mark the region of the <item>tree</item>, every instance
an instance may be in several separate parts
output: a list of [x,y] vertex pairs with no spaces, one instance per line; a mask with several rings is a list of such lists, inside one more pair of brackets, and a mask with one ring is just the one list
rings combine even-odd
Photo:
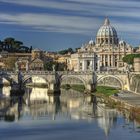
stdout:
[[44,69],[50,71],[54,70],[53,69],[53,66],[54,62],[53,61],[49,61],[51,62],[47,62],[44,66]]
[[65,63],[61,63],[50,61],[51,62],[47,62],[44,67],[44,69],[49,71],[53,71],[53,65],[55,65],[55,70],[58,71],[64,71],[66,68],[66,64]]
[[15,39],[11,37],[7,37],[9,38],[5,38],[3,42],[4,49],[7,51],[11,50],[10,51],[12,50],[12,46],[14,43]]
[[26,53],[30,52],[30,49],[26,46],[20,46],[17,51],[20,53]]
[[74,53],[74,52],[72,48],[70,48],[63,50],[57,52],[62,55],[70,53]]
[[30,49],[33,49],[25,46],[23,46],[23,42],[22,42],[18,40],[13,39],[15,38],[9,37],[7,38],[5,38],[4,41],[0,41],[0,51],[4,50],[10,52],[20,52],[25,53],[30,52]]
[[22,44],[23,46],[23,42],[15,40],[12,46],[12,47],[14,51],[18,51],[21,47]]
[[127,56],[123,57],[123,62],[128,63],[126,64],[132,65],[134,60],[134,58],[135,58],[139,57],[140,59],[140,54],[128,54],[130,55],[125,55]]
[[70,53],[74,53],[73,49],[72,48],[68,48],[67,51]]
[[30,47],[30,53],[31,53],[33,48],[32,47],[31,45]]

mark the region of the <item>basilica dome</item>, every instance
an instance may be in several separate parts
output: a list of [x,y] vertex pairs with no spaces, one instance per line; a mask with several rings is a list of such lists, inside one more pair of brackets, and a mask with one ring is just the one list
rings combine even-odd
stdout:
[[118,44],[118,40],[117,33],[114,27],[110,25],[110,22],[108,18],[106,18],[103,25],[100,27],[97,33],[96,39],[96,43],[99,44],[104,44],[109,45]]

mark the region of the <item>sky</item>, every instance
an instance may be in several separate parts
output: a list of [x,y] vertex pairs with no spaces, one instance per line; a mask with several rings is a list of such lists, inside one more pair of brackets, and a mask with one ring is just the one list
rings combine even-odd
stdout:
[[111,25],[117,30],[118,36],[120,40],[124,40],[128,43],[135,47],[140,45],[140,0],[0,0],[0,41],[8,37],[12,37],[23,42],[25,46],[33,46],[33,48],[39,48],[46,51],[56,51],[65,49],[70,48],[76,48],[80,47],[91,39],[95,40],[97,31],[103,24],[106,17],[110,18]]

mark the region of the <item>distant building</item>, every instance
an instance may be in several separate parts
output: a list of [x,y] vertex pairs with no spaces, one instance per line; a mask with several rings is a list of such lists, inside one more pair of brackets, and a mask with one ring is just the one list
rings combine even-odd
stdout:
[[36,58],[32,60],[29,64],[29,69],[32,70],[44,70],[44,61],[38,58]]
[[71,55],[71,59],[70,57],[68,64],[68,68],[71,70],[78,71],[88,71],[92,70],[96,71],[105,70],[113,70],[120,69],[125,66],[122,60],[123,57],[128,54],[132,54],[133,52],[133,47],[124,41],[123,40],[119,41],[117,34],[117,32],[113,26],[112,27],[108,18],[106,18],[103,25],[100,27],[97,33],[95,41],[91,40],[80,48],[77,53]]
[[133,65],[135,73],[136,72],[140,72],[140,58],[134,58],[134,64]]
[[29,63],[29,69],[32,70],[44,70],[44,56],[43,51],[37,48],[35,49],[33,49],[31,53],[31,61]]
[[28,71],[29,69],[29,62],[28,58],[18,58],[17,63],[19,71],[20,70],[24,71]]
[[37,48],[35,49],[33,49],[31,53],[31,56],[32,60],[37,59],[35,58],[43,59],[43,51]]

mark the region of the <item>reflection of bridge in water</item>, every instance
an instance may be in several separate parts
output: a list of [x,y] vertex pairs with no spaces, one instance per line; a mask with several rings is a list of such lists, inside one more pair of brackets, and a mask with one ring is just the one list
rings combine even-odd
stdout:
[[32,89],[27,89],[25,94],[22,98],[18,98],[14,104],[12,105],[11,106],[8,97],[3,99],[1,99],[1,105],[0,103],[1,111],[0,109],[1,114],[1,118],[2,118],[8,121],[12,121],[16,120],[17,121],[21,119],[22,118],[23,120],[25,115],[27,119],[38,119],[41,117],[46,118],[46,120],[58,120],[61,118],[67,120],[74,119],[78,120],[82,120],[97,121],[99,126],[103,129],[104,129],[107,134],[114,123],[116,115],[116,112],[112,111],[107,111],[103,108],[99,106],[99,103],[96,107],[96,102],[93,101],[95,101],[94,96],[88,95],[83,94],[76,91],[68,90],[69,91],[62,90],[61,94],[59,95],[48,95],[47,93],[47,89],[38,88],[34,88]]

